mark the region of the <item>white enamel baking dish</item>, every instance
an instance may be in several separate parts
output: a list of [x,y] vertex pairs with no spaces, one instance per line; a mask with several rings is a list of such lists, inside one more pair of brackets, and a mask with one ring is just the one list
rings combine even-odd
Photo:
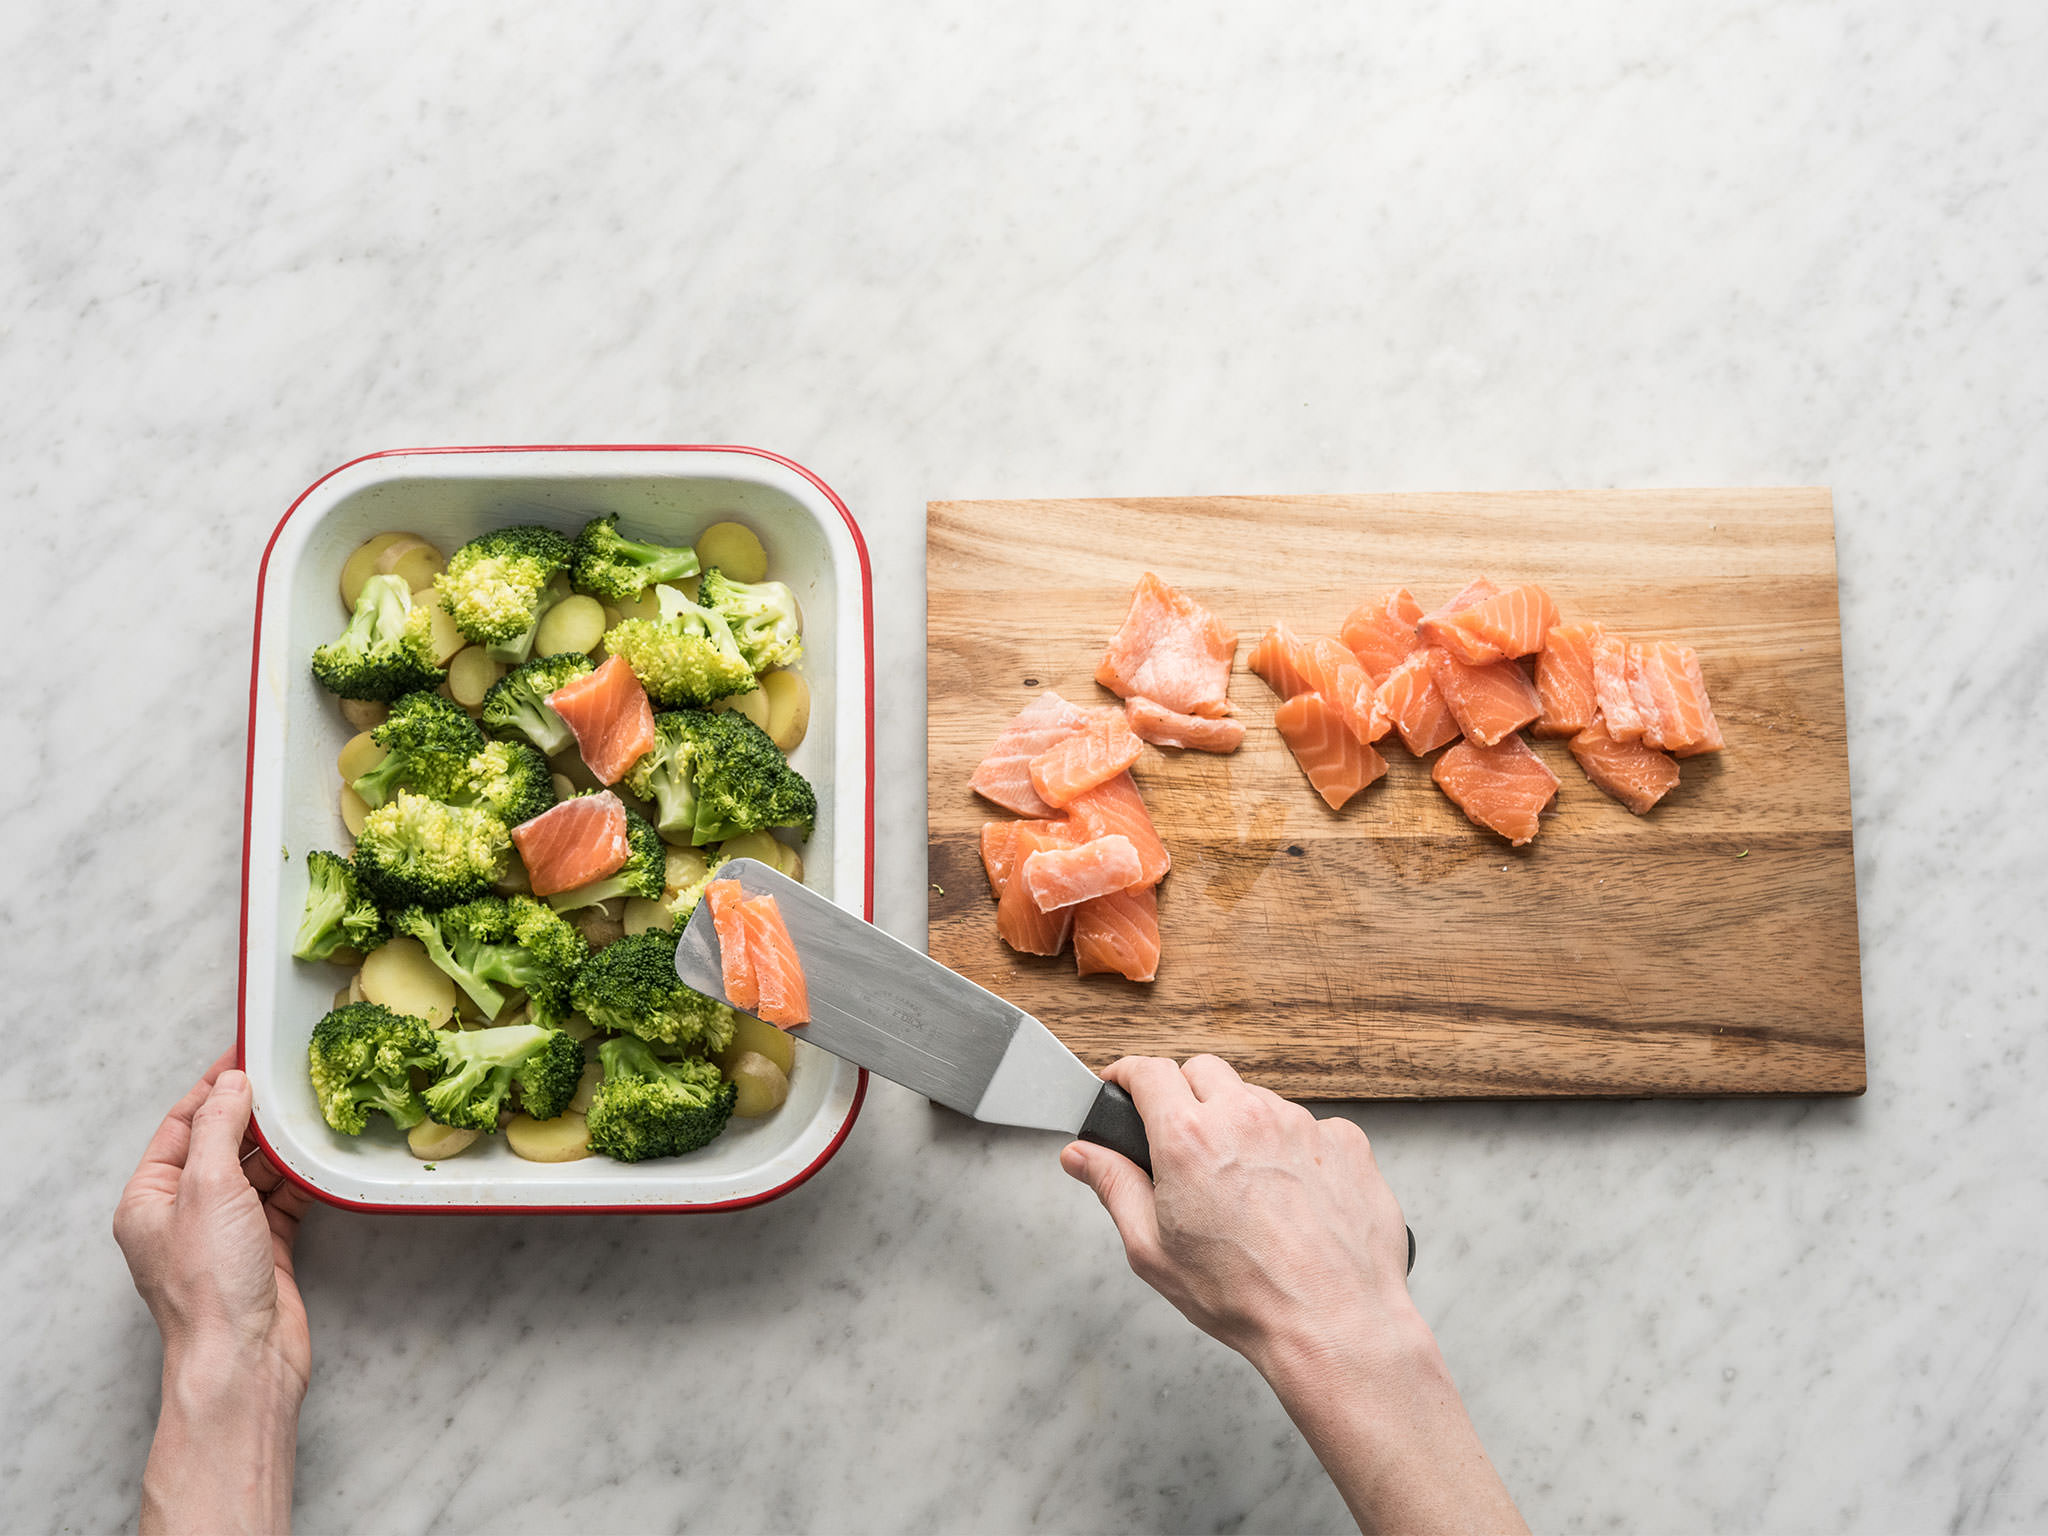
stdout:
[[332,1133],[321,1118],[306,1076],[306,1039],[346,975],[331,965],[293,960],[289,952],[303,898],[307,850],[348,848],[337,805],[336,753],[352,732],[308,670],[312,647],[332,639],[346,623],[337,588],[342,561],[363,539],[383,529],[409,529],[448,551],[488,527],[542,520],[571,533],[593,514],[617,512],[626,530],[666,543],[689,543],[709,523],[733,516],[754,527],[768,550],[772,575],[794,587],[805,613],[805,671],[814,697],[809,732],[791,760],[817,787],[820,818],[804,854],[806,881],[849,909],[872,917],[872,597],[866,552],[854,519],[826,484],[794,462],[745,446],[425,448],[374,454],[342,466],[308,487],[281,519],[261,562],[249,716],[239,1008],[239,1054],[254,1087],[256,1137],[282,1172],[322,1201],[374,1211],[712,1211],[767,1201],[804,1181],[831,1158],[857,1118],[867,1074],[799,1041],[789,1100],[768,1119],[733,1124],[712,1146],[686,1157],[626,1165],[599,1156],[557,1165],[525,1163],[494,1137],[427,1171],[381,1115],[357,1138]]

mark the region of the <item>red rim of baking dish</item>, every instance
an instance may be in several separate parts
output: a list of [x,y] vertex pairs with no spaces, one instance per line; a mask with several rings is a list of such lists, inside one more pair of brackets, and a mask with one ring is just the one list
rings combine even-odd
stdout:
[[[444,446],[381,450],[348,461],[316,479],[291,503],[266,543],[259,569],[245,766],[244,843],[242,862],[242,901],[238,953],[236,1067],[245,1065],[246,1003],[254,752],[264,592],[270,555],[286,524],[312,493],[336,475],[359,464],[387,458],[464,454],[572,453],[732,453],[763,458],[799,474],[825,496],[844,521],[858,555],[861,577],[865,697],[863,918],[874,920],[874,652],[872,576],[866,544],[856,520],[834,490],[806,467],[773,451],[733,444],[642,444]],[[274,1151],[253,1112],[249,1132],[280,1176],[325,1204],[355,1211],[414,1215],[706,1213],[743,1209],[775,1199],[806,1182],[833,1158],[860,1114],[868,1084],[868,1071],[861,1068],[844,1122],[812,1162],[783,1183],[761,1192],[727,1200],[687,1204],[427,1205],[350,1200],[305,1180]]]

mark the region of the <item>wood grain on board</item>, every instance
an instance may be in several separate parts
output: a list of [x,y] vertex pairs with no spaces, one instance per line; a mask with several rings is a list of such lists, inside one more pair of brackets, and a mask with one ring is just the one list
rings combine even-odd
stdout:
[[[1860,1092],[1866,1083],[1831,499],[1824,489],[1776,489],[945,502],[928,506],[930,953],[1041,1018],[1093,1067],[1126,1053],[1222,1055],[1253,1080],[1295,1097],[1368,1098],[1636,1096]],[[1541,582],[1567,617],[1697,647],[1727,742],[1723,754],[1685,761],[1681,786],[1641,819],[1592,788],[1561,741],[1534,743],[1563,784],[1534,844],[1519,851],[1469,823],[1391,735],[1386,778],[1335,814],[1312,792],[1271,725],[1275,700],[1241,658],[1270,622],[1330,635],[1354,605],[1403,584],[1430,608],[1482,572],[1500,583]],[[1008,815],[970,793],[969,776],[1009,716],[1046,687],[1084,706],[1116,704],[1092,674],[1140,573],[1149,569],[1207,604],[1241,633],[1231,695],[1249,735],[1232,757],[1149,749],[1134,771],[1175,863],[1159,894],[1163,955],[1155,984],[1074,975],[1072,957],[1021,957],[1000,943],[977,845],[982,822]]]

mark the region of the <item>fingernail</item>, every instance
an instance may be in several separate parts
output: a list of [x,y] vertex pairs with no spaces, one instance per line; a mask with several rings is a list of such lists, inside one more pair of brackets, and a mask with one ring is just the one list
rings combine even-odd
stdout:
[[240,1088],[247,1083],[246,1075],[238,1069],[227,1069],[220,1074],[216,1081],[216,1091]]
[[1070,1144],[1060,1154],[1060,1163],[1063,1170],[1076,1179],[1085,1179],[1087,1164],[1087,1155],[1078,1145]]

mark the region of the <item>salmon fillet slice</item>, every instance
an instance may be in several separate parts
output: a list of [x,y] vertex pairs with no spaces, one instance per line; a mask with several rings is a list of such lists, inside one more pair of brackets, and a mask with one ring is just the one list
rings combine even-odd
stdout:
[[1412,754],[1421,757],[1457,739],[1461,732],[1436,683],[1432,669],[1435,647],[1426,647],[1415,651],[1395,666],[1378,688],[1377,701]]
[[1135,846],[1123,834],[1112,834],[1076,845],[1037,851],[1027,856],[1018,867],[1018,876],[1041,911],[1051,912],[1145,883],[1142,864]]
[[1536,662],[1535,681],[1541,712],[1533,728],[1536,735],[1544,737],[1572,736],[1592,725],[1598,709],[1594,677],[1594,646],[1604,632],[1599,624],[1554,625]]
[[1629,680],[1628,645],[1618,637],[1604,632],[1593,640],[1593,674],[1597,709],[1611,738],[1620,741],[1635,741],[1642,737],[1646,723],[1638,707]]
[[1284,624],[1275,624],[1255,645],[1246,662],[1284,701],[1308,692],[1318,693],[1341,714],[1361,744],[1371,744],[1384,736],[1391,723],[1386,711],[1379,705],[1373,680],[1343,643],[1320,637],[1298,637]]
[[1680,782],[1679,766],[1669,755],[1638,742],[1618,742],[1607,731],[1598,717],[1585,729],[1573,736],[1567,746],[1594,785],[1638,815],[1644,814]]
[[1165,876],[1172,865],[1169,853],[1159,837],[1142,798],[1128,770],[1078,797],[1068,808],[1070,822],[1083,839],[1094,839],[1120,833],[1129,839],[1139,853],[1144,884],[1154,884]]
[[1500,589],[1483,575],[1475,578],[1444,604],[1424,615],[1418,622],[1418,645],[1430,645],[1439,643],[1433,636],[1433,627],[1440,625],[1453,614],[1498,595]]
[[1431,659],[1432,677],[1461,732],[1479,746],[1493,746],[1539,717],[1541,705],[1533,684],[1515,661],[1501,660],[1475,666],[1466,664],[1443,650],[1434,650]]
[[703,899],[709,903],[719,944],[722,983],[728,1001],[736,1007],[751,1013],[759,1003],[759,990],[749,951],[749,934],[744,912],[746,898],[742,887],[733,879],[719,879],[707,884]]
[[[1049,956],[1058,954],[1065,947],[1072,924],[1072,909],[1063,908],[1053,912],[1042,911],[1031,898],[1024,880],[1013,873],[998,898],[997,925],[999,935],[1010,948],[1021,953]],[[1014,836],[1013,869],[1034,854],[1067,846],[1066,839],[1024,829],[1020,822]]]
[[1436,644],[1470,666],[1528,655],[1541,650],[1549,632],[1559,621],[1558,611],[1546,592],[1539,586],[1525,583],[1456,610],[1423,626],[1423,639]]
[[1144,741],[1163,747],[1183,748],[1225,754],[1236,751],[1245,736],[1245,725],[1233,718],[1211,718],[1175,712],[1144,696],[1134,696],[1126,702],[1126,718],[1132,732]]
[[509,830],[535,895],[541,897],[572,890],[613,873],[625,864],[631,853],[623,802],[609,790],[567,799]]
[[1037,794],[1030,777],[1029,763],[1061,742],[1079,734],[1089,724],[1089,714],[1048,689],[1019,712],[1004,729],[970,780],[970,787],[987,800],[1026,817],[1046,817],[1056,811]]
[[1078,734],[1062,741],[1028,762],[1028,770],[1033,788],[1041,800],[1056,809],[1065,807],[1077,796],[1129,768],[1143,752],[1143,745],[1120,711],[1098,712]]
[[1357,738],[1344,714],[1319,693],[1300,693],[1282,703],[1275,712],[1275,725],[1313,787],[1333,810],[1340,810],[1354,796],[1386,772],[1386,762],[1373,747]]
[[1340,639],[1376,684],[1381,686],[1389,674],[1419,645],[1418,626],[1425,615],[1408,589],[1400,588],[1377,600],[1361,605],[1345,619],[1340,629]]
[[582,759],[601,784],[615,784],[639,758],[656,744],[653,710],[646,691],[623,657],[614,655],[592,671],[572,679],[547,697],[547,703],[573,732]]
[[1045,836],[1071,841],[1071,827],[1064,819],[1054,820],[1004,821],[984,823],[981,833],[981,850],[985,871],[989,880],[992,896],[999,900],[1012,875],[1015,861],[1015,834],[1020,829],[1027,829]]
[[751,1012],[764,1021],[784,1029],[810,1021],[807,985],[796,949],[773,895],[763,895],[746,900],[741,906],[746,938],[746,960],[753,972],[757,1001]]
[[1685,756],[1722,749],[1723,741],[1708,698],[1695,651],[1674,642],[1661,641],[1630,648],[1631,680],[1640,709],[1647,700],[1643,743]]
[[1519,735],[1510,735],[1496,744],[1485,747],[1468,740],[1454,745],[1435,762],[1431,777],[1475,824],[1508,838],[1515,847],[1525,845],[1537,835],[1539,814],[1558,790],[1559,779]]
[[1155,980],[1161,949],[1156,887],[1143,884],[1086,901],[1073,909],[1072,935],[1078,974],[1119,974],[1132,981],[1147,982]]
[[1129,609],[1097,668],[1095,680],[1121,697],[1144,696],[1178,712],[1215,717],[1231,713],[1226,690],[1236,647],[1236,634],[1200,603],[1146,571],[1136,584]]

